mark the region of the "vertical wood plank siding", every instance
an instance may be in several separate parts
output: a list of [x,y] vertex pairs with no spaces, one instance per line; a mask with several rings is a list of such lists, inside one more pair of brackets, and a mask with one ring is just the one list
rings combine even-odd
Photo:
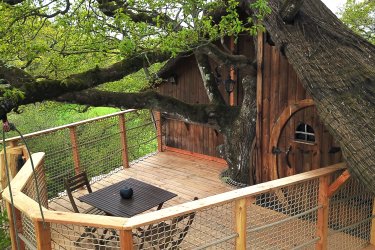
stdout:
[[[280,178],[330,165],[341,161],[341,152],[333,153],[331,149],[336,146],[335,142],[324,125],[320,121],[315,107],[308,107],[297,112],[290,119],[282,131],[277,147],[285,152],[290,145],[293,149],[289,155],[289,161],[292,168],[287,167],[285,157],[285,153],[281,153],[277,160],[278,166],[278,177]],[[284,109],[298,101],[310,98],[306,92],[292,67],[288,62],[284,55],[274,46],[272,46],[265,42],[264,47],[264,55],[263,59],[264,63],[263,72],[263,86],[262,95],[263,95],[261,128],[262,132],[259,144],[261,159],[267,159],[272,152],[269,152],[269,148],[270,134],[275,123]],[[305,145],[294,142],[295,130],[300,122],[308,124],[312,126],[316,135],[315,142],[316,146],[312,145]],[[257,179],[257,182],[263,182],[271,180],[270,170],[272,166],[268,166],[265,160],[262,167],[257,165],[257,171],[261,171],[261,179]]]
[[[260,104],[261,110],[260,120],[258,120],[261,133],[257,138],[257,154],[262,160],[262,164],[257,165],[256,183],[272,180],[273,166],[268,166],[267,159],[272,152],[269,152],[269,144],[272,128],[282,112],[290,105],[309,97],[292,67],[277,47],[269,45],[265,40],[263,55],[262,84]],[[277,173],[279,178],[330,165],[341,161],[341,152],[333,152],[332,148],[337,146],[332,137],[319,119],[315,107],[310,107],[299,111],[292,116],[282,131],[279,142],[276,146],[285,152],[291,146],[292,150],[288,157],[291,167],[287,167],[285,153],[277,157]],[[164,124],[165,138],[164,145],[192,152],[215,157],[219,157],[216,147],[224,142],[221,134],[210,127],[194,124],[190,124],[174,119],[165,119]],[[174,97],[191,104],[202,104],[209,103],[194,56],[189,56],[176,63],[171,73],[175,75],[177,84],[165,83],[158,87],[158,91],[162,94]],[[316,135],[316,145],[308,145],[296,144],[294,140],[296,127],[302,122],[311,125]],[[242,54],[254,58],[254,45],[253,38],[246,36],[240,36],[235,47],[235,53]],[[243,98],[243,90],[240,82],[247,72],[237,71],[236,74],[239,80],[234,89],[235,93],[235,105],[240,105]],[[219,69],[223,79],[228,76],[229,67],[223,66]],[[220,89],[226,101],[228,101],[228,95],[221,84]],[[213,70],[216,65],[212,62]],[[229,45],[230,40],[226,39]]]

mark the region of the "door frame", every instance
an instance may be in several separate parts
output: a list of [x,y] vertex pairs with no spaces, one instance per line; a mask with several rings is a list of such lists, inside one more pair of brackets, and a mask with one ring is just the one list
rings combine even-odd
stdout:
[[267,160],[270,171],[271,169],[272,180],[278,179],[277,168],[277,155],[272,153],[272,148],[277,146],[281,133],[283,129],[291,117],[297,112],[302,109],[316,105],[312,99],[304,99],[295,102],[284,109],[281,114],[276,121],[272,128],[267,154]]

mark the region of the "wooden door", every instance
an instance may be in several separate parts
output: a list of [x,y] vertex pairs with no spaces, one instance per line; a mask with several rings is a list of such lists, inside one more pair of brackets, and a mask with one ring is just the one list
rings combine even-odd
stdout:
[[271,132],[268,153],[268,158],[269,166],[273,171],[273,179],[281,178],[287,176],[315,169],[320,167],[320,137],[318,134],[321,129],[321,124],[319,120],[312,99],[305,99],[292,104],[283,110],[280,115],[276,120]]

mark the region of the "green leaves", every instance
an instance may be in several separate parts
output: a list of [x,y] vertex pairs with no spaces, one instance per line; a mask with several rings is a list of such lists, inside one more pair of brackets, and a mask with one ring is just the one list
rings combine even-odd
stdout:
[[344,8],[340,13],[342,21],[351,29],[358,34],[362,36],[369,41],[375,45],[375,1],[367,0],[358,2],[354,0],[348,0],[344,6]]

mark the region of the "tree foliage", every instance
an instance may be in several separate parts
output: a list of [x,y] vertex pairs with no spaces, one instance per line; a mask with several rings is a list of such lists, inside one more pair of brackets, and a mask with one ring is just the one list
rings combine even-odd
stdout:
[[375,44],[375,2],[370,0],[361,1],[351,0],[347,0],[347,1],[340,13],[342,21],[351,29],[355,32],[363,37],[367,40],[374,44]]

